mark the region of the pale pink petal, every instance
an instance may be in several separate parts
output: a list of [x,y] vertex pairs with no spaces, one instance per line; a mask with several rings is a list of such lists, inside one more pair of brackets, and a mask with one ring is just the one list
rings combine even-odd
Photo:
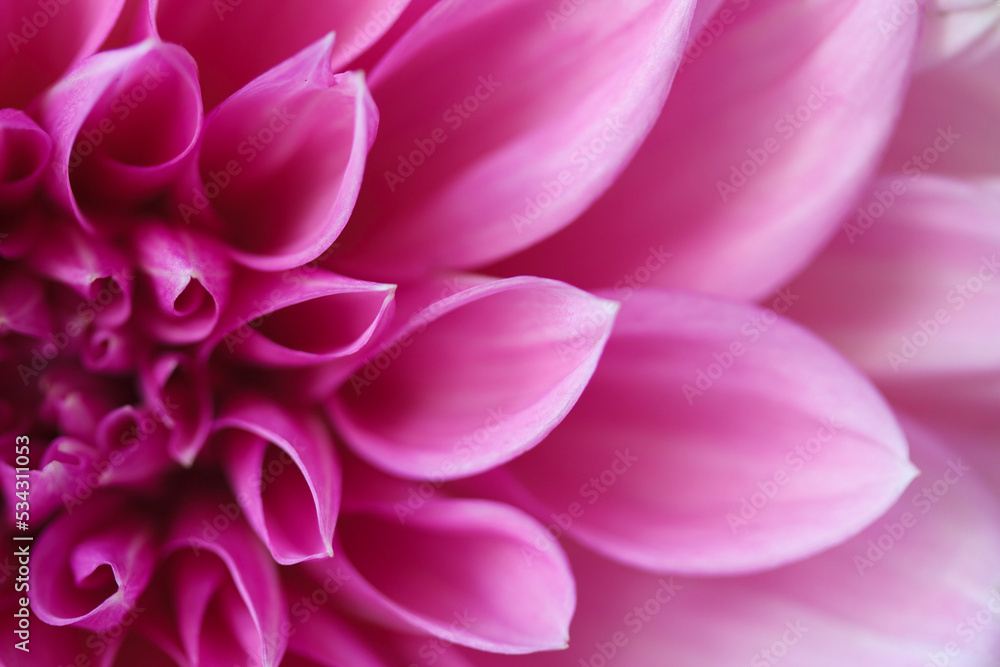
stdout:
[[34,192],[41,181],[52,149],[52,142],[48,135],[29,117],[22,112],[14,109],[0,109],[0,210],[23,204]]
[[[898,0],[825,0],[808,4],[739,1],[719,12],[728,18],[700,51],[687,50],[687,61],[649,138],[614,186],[583,217],[563,231],[491,271],[504,275],[538,273],[588,288],[648,285],[678,287],[742,298],[763,296],[800,270],[829,237],[871,175],[893,128],[909,75],[909,59],[919,28],[919,17],[910,16],[893,32],[884,35],[878,21]],[[601,262],[583,261],[598,256]]]
[[55,87],[48,91],[42,102],[40,125],[51,135],[55,143],[48,186],[56,201],[72,212],[86,229],[121,227],[127,223],[110,215],[140,204],[174,181],[192,160],[203,119],[195,63],[181,47],[150,39],[129,48],[103,52],[85,60]]
[[460,276],[440,282],[428,282],[412,288],[412,294],[401,292],[400,310],[392,333],[368,351],[366,361],[328,403],[339,432],[356,453],[383,470],[404,477],[454,478],[480,472],[505,462],[535,445],[560,421],[576,401],[592,373],[611,328],[618,305],[554,281],[530,277],[496,280],[480,277]]
[[[881,166],[882,174],[905,175],[907,184],[927,175],[934,174],[987,184],[1000,193],[1000,133],[996,132],[995,119],[1000,112],[1000,89],[996,84],[996,73],[1000,67],[1000,42],[994,53],[981,61],[968,62],[964,59],[946,63],[919,73],[913,78],[900,119]],[[872,203],[874,193],[865,192],[864,206]]]
[[386,115],[369,159],[365,183],[353,222],[345,231],[344,249],[335,266],[353,275],[412,278],[431,268],[466,268],[510,254],[560,229],[583,211],[613,181],[648,132],[669,89],[686,37],[695,4],[689,0],[644,0],[621,7],[598,3],[540,4],[531,0],[510,0],[486,4],[465,0],[446,0],[425,14],[376,66],[371,77],[373,96]]
[[[503,504],[479,500],[434,500],[401,525],[388,505],[373,505],[364,513],[343,514],[338,527],[339,548],[333,562],[342,569],[343,593],[356,610],[378,622],[400,629],[430,634],[452,643],[500,653],[519,653],[558,648],[566,645],[566,629],[575,605],[575,586],[565,558],[558,548],[529,563],[522,552],[542,527],[522,513]],[[330,561],[310,561],[305,567],[320,582]],[[398,567],[401,557],[408,566]]]
[[179,190],[178,214],[186,223],[212,228],[230,245],[237,260],[256,269],[277,270],[293,268],[317,257],[335,240],[346,223],[356,200],[369,146],[373,139],[379,116],[360,72],[334,73],[330,66],[333,38],[329,35],[257,78],[225,100],[207,119],[196,171]]
[[[387,30],[407,5],[409,0],[353,0],[349,2],[316,3],[311,0],[289,0],[278,5],[227,0],[194,3],[183,0],[152,0],[150,4],[159,36],[165,40],[182,44],[193,54],[199,65],[202,89],[209,108],[214,107],[250,81],[331,32],[336,32],[336,45],[326,56],[332,71],[339,71]],[[236,58],[233,52],[233,44],[252,44],[254,48],[240,49]]]
[[62,515],[46,528],[39,538],[32,555],[32,571],[48,573],[31,580],[32,609],[41,621],[53,625],[74,625],[94,631],[105,630],[120,622],[136,603],[152,575],[155,563],[154,531],[147,521],[128,511],[121,497],[107,495],[87,501],[77,511]]
[[62,1],[6,0],[0,14],[0,33],[3,37],[3,47],[0,51],[0,108],[25,106],[73,65],[96,51],[107,36],[124,4],[124,0],[66,0]]
[[[1000,45],[1000,6],[993,0],[929,0],[925,6],[926,17],[924,30],[920,41],[917,64],[918,68],[930,68],[957,59],[967,62],[995,51]],[[906,12],[912,5],[901,3],[895,13]]]
[[202,359],[215,351],[221,357],[233,357],[261,365],[285,368],[317,364],[349,356],[363,348],[391,319],[395,286],[357,280],[314,268],[300,267],[280,273],[263,273],[247,270],[236,275],[231,301],[215,329],[202,346]]
[[222,460],[233,491],[250,525],[270,551],[276,563],[287,564],[333,555],[332,542],[340,501],[341,474],[334,445],[326,426],[315,414],[290,411],[269,400],[248,396],[234,401],[223,409],[213,423],[214,439],[222,449]]
[[146,223],[136,238],[136,257],[144,279],[144,289],[138,302],[139,316],[143,321],[143,326],[158,339],[167,343],[182,344],[203,341],[216,326],[221,312],[228,302],[232,270],[224,250],[213,239],[193,230],[177,229]]
[[946,450],[927,433],[908,426],[916,462],[924,472],[891,510],[860,535],[810,560],[751,577],[690,579],[642,573],[600,559],[577,548],[570,552],[580,587],[580,608],[572,626],[568,653],[530,656],[519,661],[484,658],[476,663],[486,666],[605,665],[609,667],[660,667],[664,665],[715,667],[722,665],[840,667],[845,665],[993,667],[1000,656],[1000,592],[996,584],[1000,566],[1000,507],[964,459]]
[[903,436],[889,408],[869,381],[819,339],[769,310],[698,296],[649,290],[637,294],[624,307],[597,370],[576,407],[543,442],[502,469],[516,484],[518,498],[549,525],[549,534],[541,534],[534,554],[541,555],[564,533],[619,562],[650,570],[704,574],[728,574],[772,567],[814,554],[851,537],[885,511],[896,499],[914,475]]
[[791,289],[799,299],[788,313],[820,334],[879,381],[1000,369],[1000,206],[1000,195],[959,181],[928,176],[916,180],[905,174],[886,175],[873,184],[874,195],[845,220],[842,232],[813,264],[793,282]]

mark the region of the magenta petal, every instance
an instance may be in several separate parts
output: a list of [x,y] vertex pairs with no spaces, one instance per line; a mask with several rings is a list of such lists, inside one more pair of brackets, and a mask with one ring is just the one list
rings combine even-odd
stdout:
[[592,549],[615,560],[644,569],[699,574],[728,574],[772,567],[816,553],[857,533],[894,502],[915,473],[907,458],[907,445],[890,410],[870,382],[817,338],[769,310],[698,296],[649,290],[638,293],[625,304],[597,370],[576,407],[541,444],[504,467],[522,490],[521,502]]
[[247,521],[268,548],[276,562],[285,565],[333,555],[332,542],[340,501],[341,473],[334,446],[326,427],[316,415],[291,412],[271,401],[255,397],[246,397],[226,407],[215,421],[213,427],[223,448],[223,461],[233,492],[246,515]]
[[72,65],[95,52],[107,36],[121,11],[125,0],[78,0],[50,3],[33,0],[6,0],[0,15],[0,33],[3,37],[4,46],[0,51],[0,107],[23,107],[46,88],[51,85]]
[[[45,293],[42,283],[27,272],[16,270],[0,273],[0,335],[12,332],[44,340],[46,335],[53,332],[53,323],[51,313],[45,298]],[[22,375],[25,385],[30,375]]]
[[[338,430],[356,453],[383,470],[403,477],[447,479],[481,472],[515,457],[540,441],[573,406],[591,375],[610,332],[617,305],[558,282],[530,277],[496,280],[477,277],[460,277],[446,281],[443,292],[434,282],[412,287],[413,294],[404,294],[396,330],[368,353],[367,361],[332,398],[328,405]],[[424,306],[410,315],[412,300]]]
[[60,516],[39,537],[32,559],[33,571],[48,573],[32,580],[32,608],[41,621],[54,625],[74,625],[94,631],[106,630],[118,623],[130,612],[149,581],[154,568],[155,554],[152,529],[142,520],[123,510],[122,497],[106,496],[87,501],[77,511]]
[[353,274],[412,279],[431,268],[466,268],[505,256],[552,234],[575,218],[613,181],[650,129],[673,79],[694,9],[690,0],[645,0],[623,7],[594,3],[574,3],[569,12],[530,0],[490,3],[456,0],[438,3],[379,61],[371,76],[373,96],[385,115],[372,151],[355,219],[345,231],[345,249],[337,268]]
[[92,212],[138,204],[177,178],[191,158],[202,126],[202,111],[194,61],[180,46],[148,40],[126,49],[102,52],[82,62],[70,75],[46,93],[41,110],[41,126],[51,134],[55,144],[49,187],[57,201],[73,213],[89,232],[113,222]]
[[[181,509],[165,545],[165,554],[173,554],[173,580],[170,593],[174,598],[180,642],[188,659],[195,664],[239,664],[255,664],[264,667],[277,667],[287,646],[288,634],[281,629],[288,625],[287,608],[276,568],[269,555],[240,516],[239,506],[223,496],[206,496],[188,501]],[[222,531],[212,527],[219,524],[219,516],[226,522]],[[231,636],[232,641],[227,643],[223,634]]]
[[165,423],[170,417],[151,408],[137,408],[128,405],[120,407],[104,416],[97,428],[96,440],[101,451],[100,467],[102,484],[137,485],[153,481],[168,470],[174,463],[167,450],[168,433]]
[[[337,529],[345,555],[334,558],[345,592],[360,611],[378,622],[406,630],[427,633],[456,644],[499,653],[521,653],[565,647],[566,630],[575,605],[575,584],[562,551],[556,547],[534,560],[525,559],[524,551],[543,528],[521,512],[503,504],[479,500],[430,500],[402,525],[390,506],[373,506],[363,514],[344,514]],[[321,582],[330,561],[312,561],[305,567]],[[407,567],[399,567],[400,558],[406,559]]]
[[[349,2],[316,3],[312,0],[289,0],[278,5],[263,3],[211,2],[193,3],[183,0],[152,0],[151,5],[159,36],[165,40],[182,44],[193,54],[199,65],[202,86],[207,105],[214,107],[251,80],[331,32],[335,32],[337,42],[328,59],[334,71],[338,71],[379,37],[394,22],[409,0],[353,0]],[[240,50],[235,58],[231,46],[238,43],[252,44],[253,48]]]
[[788,313],[823,336],[879,382],[932,377],[950,373],[974,373],[1000,369],[1000,197],[996,192],[951,179],[898,173],[885,176],[873,184],[874,197],[844,221],[843,231],[791,286],[799,300]]
[[[718,16],[728,13],[719,35],[699,50],[687,49],[688,59],[654,128],[633,161],[604,197],[568,228],[492,271],[505,275],[535,273],[561,279],[586,289],[643,284],[684,288],[740,298],[762,296],[786,282],[825,243],[872,174],[893,129],[909,74],[909,61],[921,20],[910,14],[896,30],[887,33],[879,23],[894,10],[898,0],[853,1],[829,0],[800,4],[739,1],[727,5]],[[668,262],[657,257],[657,250],[673,254]],[[601,257],[600,263],[580,261],[586,257]]]
[[915,460],[924,473],[889,511],[862,534],[837,547],[805,561],[762,574],[733,578],[684,579],[644,574],[599,559],[578,549],[570,553],[580,583],[580,607],[572,625],[570,651],[553,660],[541,655],[523,667],[578,664],[600,654],[600,646],[612,642],[616,632],[629,640],[618,648],[615,665],[707,667],[753,665],[921,667],[935,665],[991,667],[997,663],[1000,629],[996,616],[1000,607],[997,573],[1000,569],[1000,506],[964,458],[946,450],[932,435],[908,426]]
[[48,135],[30,118],[22,112],[14,109],[0,109],[0,210],[24,203],[32,194],[42,179],[43,171],[48,164],[52,146],[52,142]]
[[221,310],[227,305],[232,270],[224,251],[210,238],[189,230],[179,230],[147,223],[136,239],[138,262],[145,276],[149,298],[143,300],[146,306],[141,313],[144,326],[160,340],[168,343],[181,344],[201,341],[216,327]]
[[360,72],[334,74],[330,67],[333,38],[329,35],[251,82],[223,102],[207,119],[198,164],[198,173],[179,193],[178,212],[185,222],[216,228],[222,239],[232,246],[235,257],[243,264],[261,270],[289,269],[316,258],[335,240],[346,223],[356,200],[369,146],[374,137],[378,115]]
[[215,330],[202,347],[203,358],[216,349],[221,356],[232,355],[261,365],[285,368],[317,364],[342,358],[357,352],[381,329],[392,314],[395,286],[356,280],[312,267],[300,267],[280,274],[243,271],[234,279],[234,289],[229,306],[222,315]]
[[203,446],[211,427],[212,401],[206,368],[181,354],[167,353],[143,364],[139,370],[140,389],[146,405],[158,415],[159,422],[167,431],[167,445],[170,455],[183,466],[190,466]]
[[130,263],[121,251],[73,226],[61,226],[27,258],[28,265],[40,273],[71,288],[82,300],[72,304],[72,326],[68,322],[64,328],[68,335],[77,336],[86,325],[95,320],[103,325],[114,327],[125,323],[131,315],[134,274]]

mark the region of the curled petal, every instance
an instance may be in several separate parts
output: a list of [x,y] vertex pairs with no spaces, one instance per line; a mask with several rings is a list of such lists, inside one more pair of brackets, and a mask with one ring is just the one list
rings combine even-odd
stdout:
[[[702,41],[689,46],[671,95],[649,137],[616,184],[574,224],[492,271],[504,275],[539,273],[586,288],[633,288],[636,283],[683,288],[740,298],[764,296],[795,274],[828,239],[873,172],[892,131],[908,81],[910,56],[920,27],[919,15],[904,15],[899,26],[887,33],[880,26],[898,0],[823,0],[805,5],[738,1],[723,8]],[[579,259],[600,256],[599,264]],[[668,262],[657,256],[672,253]]]
[[287,607],[275,564],[240,515],[239,507],[223,496],[206,496],[193,497],[180,508],[164,547],[164,553],[169,556],[167,593],[173,600],[178,646],[190,664],[256,664],[265,667],[278,667],[288,642],[288,618]]
[[[337,530],[344,554],[329,561],[312,561],[305,566],[318,581],[333,567],[355,609],[378,622],[398,629],[429,633],[451,643],[499,653],[521,653],[565,647],[567,638],[566,629],[575,605],[575,585],[562,551],[556,547],[534,559],[525,558],[525,549],[542,528],[534,521],[508,505],[480,500],[431,500],[401,524],[390,506],[373,505],[364,513],[344,514]],[[408,567],[398,567],[398,558],[405,557]]]
[[134,485],[151,483],[173,465],[166,446],[168,435],[165,423],[169,417],[153,409],[142,407],[138,408],[128,405],[120,407],[106,414],[97,428],[96,441],[101,454],[101,480],[103,484]]
[[140,315],[144,320],[143,324],[161,341],[176,344],[200,342],[217,326],[220,313],[228,301],[231,277],[231,268],[222,249],[217,247],[212,239],[190,230],[179,230],[156,225],[146,225],[136,239],[138,262],[146,280],[148,299],[143,300],[147,306]]
[[[408,4],[408,0],[357,0],[353,2],[316,4],[310,0],[290,0],[279,5],[252,3],[191,3],[184,0],[154,0],[150,3],[159,36],[167,41],[183,44],[194,56],[199,65],[202,88],[208,107],[214,107],[256,77],[279,64],[330,32],[336,32],[337,41],[329,56],[332,71],[341,71],[348,62],[361,53],[390,27]],[[234,58],[228,44],[253,41],[253,48],[242,50],[239,58]]]
[[817,338],[771,311],[701,296],[652,291],[639,292],[624,307],[597,370],[573,412],[540,444],[502,469],[517,485],[522,503],[593,550],[624,563],[649,570],[706,574],[729,574],[777,566],[816,553],[857,533],[893,504],[915,473],[907,458],[907,444],[888,406],[868,380]]
[[886,204],[877,208],[864,204],[845,221],[843,231],[790,287],[798,300],[790,314],[823,336],[879,382],[1000,369],[1000,232],[1000,195],[959,181],[926,175],[918,180],[907,174],[886,175],[874,184],[873,190]]
[[103,496],[89,500],[75,511],[61,516],[48,526],[38,539],[33,556],[33,565],[48,575],[32,581],[32,608],[41,621],[53,625],[74,625],[94,631],[103,631],[118,624],[130,612],[152,576],[155,562],[155,547],[152,528],[143,519],[127,510],[122,497]]
[[[609,334],[618,305],[555,281],[527,277],[499,280],[475,277],[459,277],[415,287],[402,303],[395,330],[369,351],[366,362],[332,398],[328,406],[340,433],[356,453],[383,470],[404,477],[454,478],[481,472],[513,458],[538,443],[573,406],[590,377]],[[412,302],[420,303],[424,308],[411,309]]]
[[[28,263],[38,272],[72,289],[83,301],[78,299],[68,306],[74,325],[74,338],[92,320],[113,328],[128,321],[132,311],[132,296],[135,274],[122,252],[111,244],[94,238],[72,226],[61,226],[27,258]],[[67,324],[67,334],[71,326]]]
[[239,501],[250,525],[268,548],[277,563],[286,564],[333,555],[332,542],[340,501],[341,472],[333,443],[325,426],[314,414],[290,412],[272,401],[248,396],[227,406],[213,424],[217,439],[223,448],[223,463],[235,496]]
[[15,109],[0,109],[0,210],[12,208],[25,202],[33,193],[42,180],[45,168],[48,164],[52,146],[52,142],[48,135],[27,115]]
[[196,172],[179,191],[178,213],[185,222],[211,227],[232,247],[235,259],[260,271],[290,269],[316,258],[335,240],[346,223],[356,199],[369,146],[374,137],[378,115],[360,72],[334,74],[330,66],[333,38],[329,35],[249,83],[222,103],[207,119]]
[[60,2],[40,2],[36,0],[8,0],[0,14],[0,33],[6,43],[0,53],[0,107],[23,107],[60,77],[71,66],[97,51],[112,28],[124,4],[124,0],[87,0]]
[[235,280],[231,302],[221,317],[215,330],[202,347],[202,358],[206,357],[214,350],[262,365],[286,368],[317,364],[346,357],[358,351],[381,329],[392,314],[395,286],[352,279],[315,268],[299,267],[279,274],[242,271]]
[[152,39],[124,49],[102,52],[82,62],[72,73],[47,93],[41,111],[41,124],[56,142],[48,186],[56,199],[89,231],[115,224],[115,219],[103,213],[138,205],[175,180],[193,156],[203,119],[195,65],[189,55],[178,45],[159,43]]
[[167,353],[143,364],[139,370],[140,389],[146,406],[155,411],[167,431],[167,448],[171,456],[184,466],[190,466],[203,446],[211,426],[212,401],[206,369],[189,358],[177,353]]
[[694,8],[690,0],[643,0],[621,7],[597,3],[575,3],[568,14],[544,3],[522,0],[485,4],[467,0],[451,0],[437,4],[382,58],[371,74],[373,96],[385,115],[373,148],[355,219],[345,231],[344,247],[333,265],[349,273],[411,279],[431,269],[472,267],[510,254],[544,238],[572,221],[614,180],[648,132],[666,96],[678,64]]

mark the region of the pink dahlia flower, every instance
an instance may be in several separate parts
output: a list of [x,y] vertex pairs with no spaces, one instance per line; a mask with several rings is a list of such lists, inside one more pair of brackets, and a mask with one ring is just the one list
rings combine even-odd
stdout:
[[0,11],[0,504],[0,664],[14,666],[518,667],[996,666],[1000,657],[1000,277],[1000,5],[982,0],[629,0],[359,0],[339,3],[158,0],[8,0]]

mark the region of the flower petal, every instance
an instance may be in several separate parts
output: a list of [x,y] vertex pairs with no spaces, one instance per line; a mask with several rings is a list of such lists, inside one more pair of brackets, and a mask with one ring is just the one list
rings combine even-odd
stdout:
[[196,172],[181,189],[178,211],[184,222],[211,227],[231,246],[236,260],[259,270],[287,270],[316,258],[335,240],[346,223],[357,196],[367,154],[379,119],[360,72],[334,74],[330,67],[333,39],[330,35],[252,81],[223,102],[207,119]]
[[33,564],[37,570],[48,574],[32,581],[32,607],[40,620],[51,625],[74,625],[94,631],[102,631],[116,625],[130,612],[152,576],[155,562],[154,530],[140,516],[127,510],[122,498],[109,495],[89,500],[75,512],[61,515],[41,533],[33,554]]
[[52,194],[90,232],[101,228],[118,229],[128,224],[119,217],[155,195],[176,179],[191,160],[202,126],[202,109],[195,63],[182,47],[150,39],[129,48],[102,52],[86,60],[46,94],[42,104],[40,124],[56,142],[48,182]]
[[[788,664],[815,667],[949,665],[988,667],[996,664],[1000,642],[1000,591],[996,574],[1000,569],[1000,506],[964,462],[926,434],[909,427],[915,460],[927,478],[916,481],[892,509],[863,533],[838,547],[805,561],[762,574],[735,578],[684,579],[644,574],[614,564],[575,548],[570,555],[581,586],[579,611],[573,622],[569,652],[556,656],[534,655],[517,664],[527,667],[537,665],[598,664],[590,659],[615,651],[607,664],[622,667],[752,665]],[[483,660],[485,666],[501,665],[502,661]]]
[[83,0],[68,2],[40,2],[36,0],[8,0],[0,17],[0,33],[8,44],[0,51],[0,107],[24,107],[75,63],[95,52],[107,36],[121,11],[125,0]]
[[[640,284],[684,288],[741,298],[763,296],[799,271],[828,238],[874,170],[897,115],[908,78],[910,56],[921,21],[910,14],[900,26],[885,34],[879,25],[898,0],[824,0],[804,5],[739,1],[719,12],[715,35],[709,30],[705,46],[689,50],[669,99],[650,136],[614,186],[574,224],[510,261],[489,270],[500,275],[535,274],[550,276],[588,289]],[[673,252],[672,261],[649,263],[655,247]],[[580,261],[598,255],[601,262]]]
[[[275,564],[240,515],[239,506],[223,496],[204,494],[191,496],[179,509],[163,550],[171,559],[166,568],[166,590],[176,612],[176,637],[188,661],[194,664],[256,664],[265,667],[278,667],[287,645],[288,635],[281,630],[288,625],[287,607]],[[160,637],[157,643],[164,647],[170,646],[170,641]]]
[[202,347],[201,354],[204,359],[215,350],[259,365],[287,368],[338,360],[358,352],[391,318],[395,286],[356,280],[314,268],[299,267],[279,274],[242,271],[235,280],[231,303],[221,317],[215,330]]
[[340,502],[341,473],[333,443],[325,426],[315,415],[289,412],[274,402],[257,397],[243,397],[226,407],[214,422],[215,437],[223,448],[223,461],[233,492],[246,515],[247,521],[270,551],[276,562],[287,565],[305,560],[331,556],[333,536]]
[[594,370],[618,306],[555,281],[526,277],[498,281],[479,277],[461,276],[441,282],[427,282],[402,295],[394,331],[368,352],[366,362],[327,404],[339,431],[355,452],[382,470],[404,477],[452,478],[470,475],[498,465],[532,447],[548,433],[571,408]]
[[143,272],[145,290],[140,301],[141,311],[137,316],[143,320],[143,325],[158,339],[167,343],[178,344],[200,342],[216,327],[222,309],[227,305],[232,270],[225,253],[212,239],[190,230],[174,229],[154,224],[146,224],[136,238],[136,253],[139,266]]
[[690,0],[640,0],[623,7],[594,3],[571,3],[568,10],[527,0],[510,0],[486,4],[465,0],[448,0],[435,6],[383,57],[372,73],[371,84],[376,103],[387,112],[371,155],[355,219],[345,231],[344,247],[333,266],[352,275],[412,278],[432,268],[465,268],[502,257],[533,243],[569,223],[612,182],[647,133],[669,89],[695,6]]
[[791,288],[800,299],[789,313],[824,337],[878,381],[1000,369],[1000,239],[1000,195],[953,179],[895,173],[874,183],[872,201],[864,203],[845,222],[843,231],[795,281]]
[[12,208],[25,202],[33,193],[42,180],[44,169],[48,164],[52,146],[52,140],[32,119],[22,112],[14,109],[0,109],[0,210]]
[[[818,339],[769,310],[698,296],[649,290],[637,293],[624,307],[597,370],[576,407],[542,443],[501,470],[517,483],[521,502],[551,523],[554,535],[566,533],[605,556],[643,569],[698,574],[728,574],[772,567],[811,555],[856,534],[894,502],[915,473],[908,461],[906,443],[887,405],[867,380]],[[553,542],[546,534],[542,547]]]
[[170,454],[175,460],[185,466],[191,465],[204,444],[211,426],[212,403],[207,369],[180,353],[166,353],[143,363],[139,370],[139,386],[145,405],[156,412],[168,433],[167,447]]
[[[398,629],[428,633],[448,642],[501,653],[520,653],[565,647],[567,627],[575,605],[575,585],[562,551],[554,548],[537,560],[527,561],[521,552],[541,527],[529,517],[503,504],[478,500],[430,500],[402,526],[398,523],[390,507],[373,505],[366,513],[343,514],[337,532],[345,555],[333,559],[345,569],[344,592],[361,613]],[[313,561],[305,566],[319,581],[325,561]],[[399,567],[399,557],[406,557],[407,567]]]
[[[280,4],[231,2],[191,3],[184,0],[154,0],[150,3],[159,36],[167,41],[184,44],[198,62],[206,104],[214,107],[254,78],[284,61],[331,31],[336,33],[337,41],[328,58],[332,71],[338,71],[382,34],[406,7],[408,0],[358,0],[317,4],[311,0],[289,0]],[[232,44],[252,44],[253,48],[239,49],[239,57],[233,57]]]

